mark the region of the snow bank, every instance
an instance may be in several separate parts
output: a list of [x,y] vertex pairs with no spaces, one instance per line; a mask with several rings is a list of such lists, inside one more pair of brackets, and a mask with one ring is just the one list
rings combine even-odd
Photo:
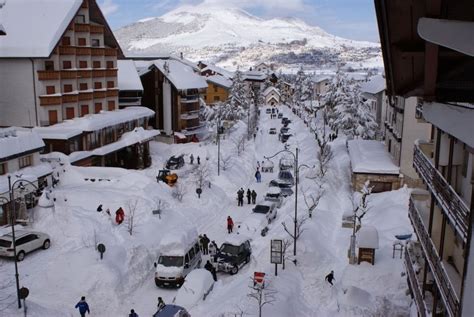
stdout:
[[198,234],[196,228],[192,227],[182,226],[184,227],[178,227],[172,230],[162,238],[159,246],[159,250],[161,254],[165,254],[171,256],[182,256],[187,253],[187,252],[193,244],[197,242],[198,238]]
[[206,294],[211,290],[214,283],[212,275],[208,270],[204,269],[195,269],[186,276],[185,281],[181,288],[180,288],[173,301],[174,304],[181,306],[189,310],[196,305],[199,301],[203,299]]
[[351,159],[352,171],[355,173],[389,174],[399,175],[399,167],[394,164],[390,156],[381,142],[374,140],[361,140],[357,139],[348,141],[348,146],[350,158]]
[[378,249],[379,247],[379,243],[378,232],[376,228],[372,226],[367,225],[363,225],[359,230],[356,235],[357,235],[357,246],[361,248],[365,248]]
[[361,307],[371,308],[373,299],[370,293],[360,288],[354,286],[350,286],[340,297],[339,300],[340,304],[345,306],[356,307],[363,308]]

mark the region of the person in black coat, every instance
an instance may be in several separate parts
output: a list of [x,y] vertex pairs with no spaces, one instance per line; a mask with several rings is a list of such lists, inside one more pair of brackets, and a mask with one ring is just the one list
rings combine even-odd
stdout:
[[251,204],[251,192],[249,188],[246,193],[247,201],[248,199],[248,204]]
[[208,253],[209,255],[209,246],[208,248],[210,241],[210,240],[205,233],[202,238],[202,246],[203,254],[207,255]]
[[210,261],[208,260],[205,265],[204,268],[210,272],[212,274],[214,281],[217,281],[216,270]]
[[135,309],[131,309],[129,316],[130,317],[139,317],[139,315],[133,310]]
[[331,271],[325,278],[325,279],[329,284],[333,285],[333,281],[335,281],[334,275],[334,271]]
[[252,204],[256,204],[256,202],[257,194],[255,190],[252,190],[251,194],[252,200]]

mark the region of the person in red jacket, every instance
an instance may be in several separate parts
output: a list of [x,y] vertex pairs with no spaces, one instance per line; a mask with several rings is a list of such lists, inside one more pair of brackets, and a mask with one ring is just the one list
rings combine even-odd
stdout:
[[229,215],[227,218],[227,229],[229,234],[232,233],[234,224],[232,219]]
[[124,220],[124,212],[122,208],[119,208],[116,212],[116,222],[119,226]]

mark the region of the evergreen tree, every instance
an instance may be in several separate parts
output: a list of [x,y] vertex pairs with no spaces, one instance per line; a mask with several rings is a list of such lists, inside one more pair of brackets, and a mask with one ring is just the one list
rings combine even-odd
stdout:
[[375,118],[371,111],[368,101],[364,101],[361,95],[360,86],[355,86],[353,90],[353,104],[357,111],[357,116],[358,124],[354,132],[355,136],[359,137],[363,139],[374,139],[378,128]]

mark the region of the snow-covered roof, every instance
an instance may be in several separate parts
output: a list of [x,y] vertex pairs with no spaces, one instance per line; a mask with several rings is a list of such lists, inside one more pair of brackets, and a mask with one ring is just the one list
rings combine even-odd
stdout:
[[243,243],[248,240],[250,241],[250,238],[247,236],[243,234],[234,234],[226,237],[223,243],[225,243],[237,246],[242,244]]
[[386,82],[384,77],[381,75],[376,75],[371,78],[368,82],[366,82],[361,85],[361,91],[365,93],[373,94],[377,94],[386,89]]
[[386,174],[390,174],[399,175],[399,167],[394,164],[389,154],[385,149],[384,145],[380,142],[375,140],[361,140],[357,139],[348,141],[348,146],[352,169],[354,173]]
[[219,67],[215,65],[209,64],[209,65],[200,71],[203,72],[204,72],[208,70],[212,71],[225,77],[228,79],[232,79],[234,75],[234,73],[223,68]]
[[272,91],[276,92],[279,96],[281,95],[279,89],[277,89],[277,88],[273,86],[270,86],[266,88],[263,93],[264,96],[268,96]]
[[190,67],[195,71],[200,71],[200,69],[197,65],[197,63],[189,60],[185,58],[181,58],[180,56],[173,55],[169,55],[169,59],[172,60],[178,61]]
[[128,107],[120,110],[110,111],[102,111],[97,114],[90,114],[83,117],[71,119],[48,127],[40,127],[34,128],[34,131],[38,133],[43,139],[56,139],[65,140],[73,136],[78,135],[85,131],[95,131],[122,123],[138,119],[151,117],[155,114],[151,109],[144,107]]
[[[193,68],[185,64],[180,60],[156,60],[152,63],[164,74],[178,90],[193,89],[203,89],[208,87],[207,83],[205,78],[194,72]],[[169,70],[167,72],[166,68]]]
[[[16,181],[20,179],[29,181],[34,183],[41,177],[48,175],[52,173],[52,168],[50,164],[46,163],[40,163],[40,164],[24,168],[11,173],[0,176],[0,195],[9,191],[8,176],[11,176],[11,182],[12,184]],[[7,195],[6,198],[10,198]]]
[[193,244],[197,242],[198,238],[198,234],[196,228],[192,227],[181,227],[179,228],[175,228],[175,230],[171,230],[162,238],[159,246],[159,250],[160,254],[164,255],[173,256],[184,256]]
[[51,53],[69,24],[76,14],[82,4],[82,0],[50,0],[46,1],[14,0],[7,3],[2,9],[2,23],[6,30],[8,30],[7,35],[0,37],[0,58],[15,57],[48,57]]
[[30,129],[19,128],[13,127],[8,128],[0,129],[0,161],[12,156],[27,152],[34,150],[39,150],[45,146],[45,144],[40,136],[36,133]]
[[246,71],[242,73],[242,79],[245,80],[250,80],[263,81],[265,80],[267,76],[265,73],[258,71]]
[[222,87],[230,89],[232,85],[232,81],[228,79],[223,76],[219,75],[215,75],[206,77],[206,78],[207,81]]
[[315,75],[312,77],[312,81],[315,83],[319,83],[325,81],[329,81],[333,78],[331,76],[327,75]]
[[143,91],[143,87],[139,76],[133,60],[117,60],[118,76],[118,87],[120,91],[129,90],[138,90]]
[[379,243],[378,232],[376,228],[372,226],[363,225],[356,233],[357,239],[356,238],[358,248],[365,248],[378,249],[379,247]]

